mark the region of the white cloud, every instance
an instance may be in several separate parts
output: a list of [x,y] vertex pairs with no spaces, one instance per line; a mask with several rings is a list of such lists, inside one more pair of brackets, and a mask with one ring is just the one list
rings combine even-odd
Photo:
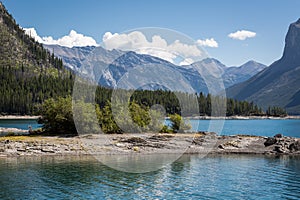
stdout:
[[145,54],[154,56],[168,61],[168,62],[175,63],[174,61],[176,58],[178,56],[170,52],[163,50],[165,49],[153,48],[142,48],[134,51],[140,54]]
[[194,63],[194,60],[189,58],[184,59],[181,63],[180,61],[179,65],[190,65]]
[[[154,35],[148,40],[142,32],[138,31],[134,31],[127,34],[123,34],[107,32],[102,37],[104,47],[109,50],[116,49],[127,51],[134,51],[141,54],[146,54],[150,55],[155,56],[168,61],[175,64],[185,65],[190,64],[196,61],[201,60],[206,56],[205,52],[198,46],[204,46],[217,47],[218,45],[216,41],[213,38],[204,40],[202,45],[199,44],[200,39],[194,44],[190,44],[184,43],[179,40],[175,40],[174,42],[168,43],[165,38],[163,38],[159,35]],[[50,36],[44,37],[39,36],[34,28],[23,28],[26,34],[31,35],[37,41],[44,44],[54,44],[62,46],[70,47],[79,46],[99,46],[95,40],[91,37],[80,34],[73,30],[70,31],[69,35],[64,36],[58,39],[54,39],[54,38]]]
[[208,47],[217,48],[218,46],[217,40],[216,42],[214,38],[209,38],[211,39],[207,39],[203,40],[199,39],[196,41],[197,44],[201,46]]
[[37,42],[42,43],[43,41],[41,37],[39,36],[38,35],[35,29],[33,28],[24,28],[22,29],[26,32],[24,33],[30,36],[36,40]]
[[244,30],[240,30],[238,31],[237,31],[233,33],[228,34],[228,37],[233,38],[231,39],[244,40],[248,38],[252,38],[256,36],[256,33],[251,31]]
[[62,46],[71,47],[69,48],[76,46],[98,46],[97,42],[91,37],[87,36],[85,36],[82,34],[75,32],[77,31],[71,30],[69,34],[69,35],[64,36],[56,40],[51,37],[52,36],[45,37],[41,37],[39,36],[34,28],[23,28],[26,34],[30,35],[32,37],[38,42],[45,44],[51,45],[52,44],[56,44]]
[[102,37],[104,47],[110,50],[114,49],[118,49],[126,51],[134,51],[138,53],[152,55],[166,60],[173,63],[178,64],[175,60],[178,57],[185,59],[187,59],[191,62],[198,58],[202,57],[204,52],[198,48],[196,44],[190,44],[182,43],[181,41],[177,40],[169,44],[165,39],[158,35],[153,35],[149,42],[146,37],[142,32],[138,31],[134,31],[127,34],[122,34],[107,32]]

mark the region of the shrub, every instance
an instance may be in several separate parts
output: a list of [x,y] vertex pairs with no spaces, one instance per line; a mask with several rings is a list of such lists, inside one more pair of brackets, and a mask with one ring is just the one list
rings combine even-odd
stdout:
[[11,137],[12,136],[16,136],[17,134],[13,132],[8,132],[6,135],[6,136]]
[[172,114],[174,115],[169,115],[171,123],[171,128],[172,132],[176,133],[179,132],[183,132],[187,130],[191,129],[191,125],[186,123],[183,119],[179,114]]
[[62,134],[77,134],[76,128],[73,120],[72,105],[71,97],[69,96],[65,98],[61,97],[57,99],[49,99],[45,101],[44,102],[39,108],[38,114],[41,116],[38,120],[38,123],[43,124],[43,127],[44,133],[59,135]]

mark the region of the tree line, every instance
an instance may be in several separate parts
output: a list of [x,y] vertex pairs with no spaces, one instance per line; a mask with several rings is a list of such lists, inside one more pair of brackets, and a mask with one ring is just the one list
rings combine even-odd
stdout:
[[75,76],[70,72],[65,72],[65,74],[57,76],[52,76],[45,74],[34,75],[27,72],[25,67],[23,71],[16,68],[0,66],[0,108],[0,113],[3,115],[7,114],[30,115],[34,115],[36,107],[35,106],[42,103],[47,99],[51,98],[55,98],[59,96],[66,96],[71,94],[74,80],[73,76]]
[[[165,109],[166,114],[179,114],[183,116],[217,116],[218,112],[213,114],[213,109],[226,108],[223,113],[219,111],[219,115],[234,116],[232,115],[255,116],[260,116],[264,115],[273,116],[283,116],[287,115],[286,111],[279,107],[269,107],[265,112],[261,108],[252,102],[240,101],[230,98],[221,97],[203,93],[193,94],[160,90],[155,91],[147,90],[128,91],[120,89],[114,90],[105,87],[97,86],[95,93],[95,101],[102,110],[112,100],[112,93],[124,93],[124,96],[132,95],[124,98],[141,106],[148,107],[159,104]],[[66,71],[62,74],[57,73],[56,77],[41,73],[36,76],[30,74],[26,68],[22,69],[17,68],[0,66],[0,95],[0,114],[7,114],[34,115],[36,110],[36,106],[42,103],[49,98],[65,97],[72,94],[75,75],[72,72]],[[82,94],[84,95],[84,88]],[[184,105],[184,111],[182,107]]]

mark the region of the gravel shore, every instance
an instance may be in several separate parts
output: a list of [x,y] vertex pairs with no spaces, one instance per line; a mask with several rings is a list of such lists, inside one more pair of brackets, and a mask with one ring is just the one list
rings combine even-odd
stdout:
[[272,154],[276,155],[281,154],[286,154],[290,155],[300,154],[300,139],[296,138],[286,137],[279,135],[270,138],[257,136],[240,135],[232,136],[219,136],[214,133],[202,132],[201,133],[175,134],[114,134],[84,135],[66,138],[62,137],[28,136],[20,136],[0,137],[0,156],[4,157],[11,156],[30,156],[53,155],[100,155],[145,154],[153,154],[158,153],[167,154],[176,153],[199,154]]

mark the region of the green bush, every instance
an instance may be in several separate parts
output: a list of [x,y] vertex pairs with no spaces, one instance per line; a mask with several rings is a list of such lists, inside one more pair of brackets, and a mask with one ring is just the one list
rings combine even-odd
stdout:
[[[43,132],[48,134],[59,135],[66,134],[77,135],[78,131],[82,134],[87,133],[96,133],[99,129],[98,120],[100,116],[100,110],[99,106],[91,103],[86,103],[82,100],[75,101],[72,106],[72,98],[69,96],[65,98],[61,97],[54,99],[49,99],[44,102],[39,108],[38,114],[42,116],[39,118],[38,123],[43,124]],[[95,111],[97,118],[93,118]],[[75,127],[74,118],[76,122],[77,127]]]
[[[99,115],[99,123],[103,132],[108,133],[122,133],[127,131],[132,133],[134,132],[138,133],[139,132],[144,132],[156,130],[158,131],[162,129],[163,125],[162,121],[160,121],[160,116],[159,112],[142,107],[135,102],[130,102],[127,109],[124,108],[128,105],[119,103],[115,104],[116,113],[112,113],[111,103],[107,102],[103,109],[99,110],[98,117]],[[124,128],[125,130],[120,129]],[[120,126],[119,128],[118,123]]]
[[172,132],[176,133],[179,132],[183,132],[187,130],[191,129],[191,125],[186,123],[181,116],[177,114],[172,114],[174,115],[169,115],[171,123],[171,128]]
[[118,126],[114,120],[111,109],[111,105],[110,102],[107,102],[103,109],[99,110],[98,109],[97,116],[98,114],[99,123],[103,132],[106,133],[122,133],[122,131]]
[[35,135],[39,135],[43,134],[43,128],[39,128],[34,130],[33,130],[29,132],[29,135],[34,136]]
[[160,133],[173,133],[173,132],[167,125],[163,125],[162,130],[161,128]]
[[57,99],[49,99],[45,101],[44,102],[39,108],[38,114],[41,116],[38,120],[38,123],[43,124],[43,127],[44,133],[59,135],[62,134],[72,134],[76,135],[77,133],[75,125],[73,119],[72,104],[71,97],[69,96],[65,98],[61,97]]
[[6,136],[11,137],[12,136],[16,136],[17,134],[13,132],[8,132],[6,135]]
[[81,134],[88,134],[99,133],[99,117],[100,110],[99,105],[90,103],[87,103],[82,100],[78,100],[78,101],[73,102],[73,117],[75,121],[76,119],[76,125],[77,131]]

